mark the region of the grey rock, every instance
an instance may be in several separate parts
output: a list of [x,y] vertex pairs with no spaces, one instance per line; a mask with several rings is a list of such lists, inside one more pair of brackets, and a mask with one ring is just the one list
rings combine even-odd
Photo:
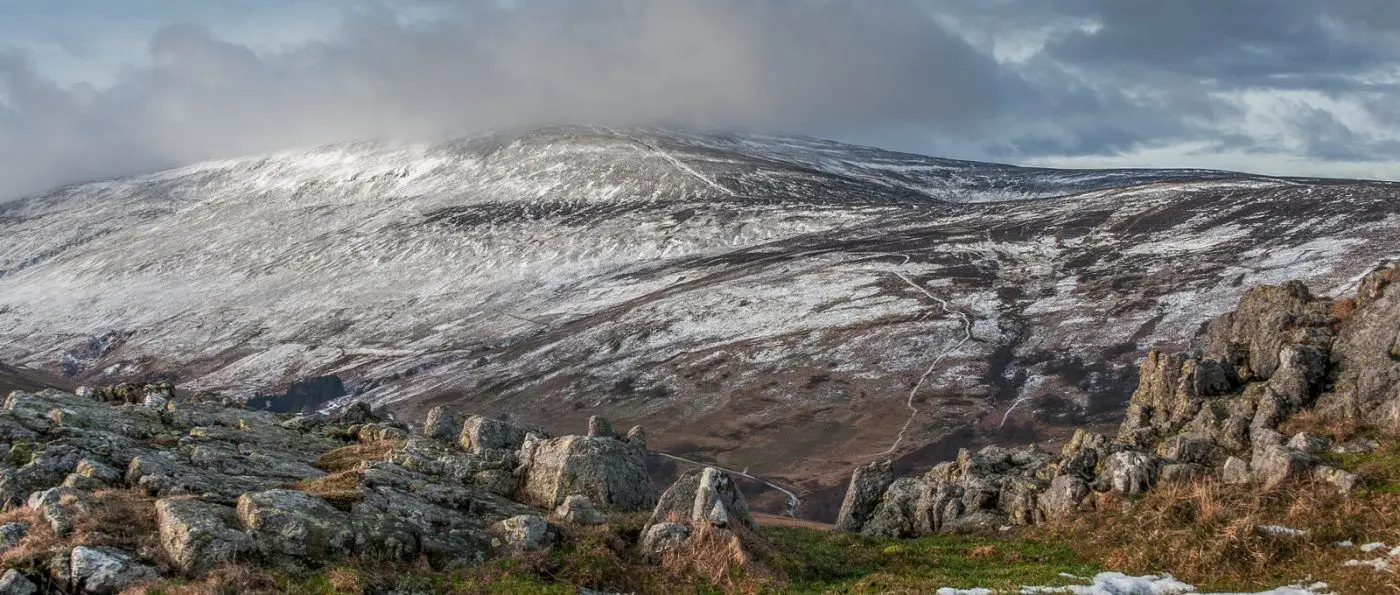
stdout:
[[423,432],[425,437],[446,441],[452,441],[458,439],[461,435],[465,419],[458,410],[445,406],[437,406],[430,410],[426,419]]
[[1192,481],[1199,478],[1208,476],[1210,473],[1210,469],[1203,465],[1192,463],[1176,463],[1162,466],[1159,473],[1159,481],[1167,483],[1182,483]]
[[1208,325],[1206,335],[1206,351],[1210,356],[1235,367],[1242,380],[1268,380],[1278,367],[1280,350],[1286,343],[1297,343],[1312,336],[1307,329],[1323,331],[1331,326],[1330,304],[1324,300],[1315,300],[1303,283],[1292,281],[1280,286],[1265,286],[1249,289],[1242,296],[1236,310],[1218,317]]
[[655,560],[665,553],[681,547],[691,536],[692,530],[689,526],[678,523],[665,522],[651,525],[645,529],[639,545],[642,553],[649,559]]
[[1250,465],[1255,478],[1262,483],[1265,489],[1274,489],[1290,479],[1306,475],[1319,463],[1318,459],[1313,455],[1289,449],[1285,446],[1269,445],[1257,451]]
[[74,548],[68,556],[68,577],[73,590],[98,595],[113,595],[136,585],[158,579],[160,575],[153,567],[140,563],[131,555],[116,549],[103,547],[95,548],[79,546]]
[[267,554],[309,559],[325,559],[349,553],[356,542],[356,536],[349,516],[318,497],[289,490],[271,490],[242,495],[237,501],[236,516],[251,535],[259,551]]
[[1247,462],[1239,458],[1231,456],[1226,460],[1221,469],[1221,479],[1223,483],[1233,485],[1247,484],[1253,479]]
[[0,525],[0,554],[18,544],[28,533],[28,526],[22,522],[11,522]]
[[888,537],[895,538],[912,537],[919,534],[917,521],[919,504],[924,491],[928,486],[920,478],[898,478],[888,487],[870,519],[862,526],[861,534],[870,537]]
[[477,416],[471,416],[464,423],[459,436],[459,443],[462,449],[476,453],[494,449],[517,450],[523,445],[527,431],[526,428],[501,420]]
[[1052,480],[1049,488],[1040,496],[1038,503],[1042,513],[1048,520],[1060,520],[1074,515],[1079,509],[1082,503],[1091,491],[1087,482],[1075,475],[1062,475]]
[[1178,436],[1167,439],[1160,445],[1156,453],[1163,458],[1172,460],[1178,463],[1212,466],[1218,464],[1225,456],[1223,450],[1211,440],[1192,436]]
[[530,454],[522,492],[528,503],[551,509],[571,495],[586,495],[602,511],[637,511],[652,507],[657,503],[657,495],[645,468],[645,450],[627,442],[613,438],[568,436],[560,438],[542,440],[535,444]]
[[1313,469],[1313,475],[1316,480],[1330,484],[1335,487],[1340,494],[1348,494],[1354,491],[1362,485],[1361,477],[1347,471],[1324,465],[1319,465]]
[[253,540],[248,534],[238,528],[234,509],[222,505],[192,500],[178,500],[164,499],[156,502],[159,534],[162,546],[169,557],[186,573],[196,574],[225,563],[231,562],[253,550]]
[[[712,467],[707,467],[702,470],[685,473],[665,491],[658,500],[647,525],[668,522],[708,523],[726,527],[731,522],[740,523],[754,530],[756,526],[744,497],[728,473]],[[721,509],[721,513],[715,513],[716,506]]]
[[611,422],[602,416],[594,415],[589,418],[587,435],[591,437],[599,437],[616,438],[617,436],[614,431]]
[[39,591],[39,587],[18,571],[13,569],[8,569],[0,579],[0,595],[36,595]]
[[607,516],[598,511],[587,496],[579,495],[570,495],[553,512],[554,518],[566,523],[577,525],[597,525],[607,523]]
[[1143,494],[1156,482],[1158,474],[1158,461],[1150,455],[1135,451],[1120,451],[1109,456],[1103,466],[1103,475],[1106,479],[1109,489],[1120,494],[1131,496]]
[[839,512],[836,524],[839,531],[858,532],[874,511],[885,491],[894,480],[892,468],[892,460],[888,460],[874,462],[858,467],[853,473]]
[[1332,444],[1329,438],[1305,432],[1299,432],[1289,439],[1286,444],[1287,448],[1298,451],[1316,455],[1326,452]]
[[500,521],[492,526],[490,532],[499,539],[503,549],[513,552],[523,552],[543,550],[551,546],[555,539],[555,534],[545,519],[535,515],[520,515]]
[[354,401],[341,408],[329,416],[330,423],[341,425],[366,424],[380,422],[382,418],[374,413],[370,404],[364,401]]

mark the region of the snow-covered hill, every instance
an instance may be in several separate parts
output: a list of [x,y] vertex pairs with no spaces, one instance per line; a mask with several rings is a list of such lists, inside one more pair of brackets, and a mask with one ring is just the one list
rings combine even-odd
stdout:
[[1052,438],[1060,428],[1118,410],[1135,381],[1134,361],[1153,343],[1185,343],[1204,320],[1229,308],[1243,287],[1301,277],[1314,287],[1340,288],[1381,260],[1400,252],[1400,187],[1384,183],[1283,179],[1194,170],[1057,171],[936,159],[809,139],[570,128],[491,136],[433,145],[354,144],[198,165],[153,175],[75,186],[0,207],[0,361],[37,366],[90,382],[166,374],[188,387],[247,395],[277,391],[295,379],[338,373],[353,392],[415,414],[438,402],[580,425],[592,413],[649,425],[673,454],[715,459],[818,491],[835,485],[851,467],[891,449],[909,466],[967,442]]

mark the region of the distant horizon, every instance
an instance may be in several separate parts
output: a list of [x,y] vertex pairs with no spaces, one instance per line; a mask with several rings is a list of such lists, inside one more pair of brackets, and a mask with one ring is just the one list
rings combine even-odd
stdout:
[[1101,167],[1068,165],[1062,166],[969,159],[886,148],[866,143],[857,143],[800,134],[778,134],[767,132],[716,131],[706,132],[669,126],[654,125],[617,127],[581,124],[553,124],[533,127],[451,135],[429,140],[402,140],[385,137],[350,139],[290,147],[268,151],[214,158],[104,177],[67,182],[24,195],[11,197],[0,196],[0,203],[37,198],[67,188],[152,176],[213,163],[262,159],[285,154],[309,153],[318,149],[369,143],[391,146],[433,146],[469,139],[527,134],[533,131],[561,128],[613,128],[619,131],[666,131],[705,136],[739,135],[779,138],[802,138],[894,153],[933,159],[1015,167],[1069,171],[1198,171],[1284,179],[1291,178],[1390,183],[1400,183],[1396,180],[1378,178],[1276,174],[1211,167],[1196,167],[1109,165]]

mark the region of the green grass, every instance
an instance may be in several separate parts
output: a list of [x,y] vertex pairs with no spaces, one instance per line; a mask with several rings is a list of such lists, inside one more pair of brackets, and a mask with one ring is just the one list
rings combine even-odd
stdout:
[[1017,590],[1025,585],[1056,586],[1067,584],[1061,573],[1079,576],[1094,576],[1101,568],[1079,557],[1067,547],[1014,538],[943,535],[903,540],[863,538],[852,534],[828,533],[796,528],[767,528],[764,533],[772,541],[790,581],[787,593],[858,593],[894,590],[930,590],[941,587],[967,588],[980,587]]
[[1321,458],[1328,464],[1362,476],[1366,483],[1363,493],[1386,494],[1400,494],[1400,440],[1385,440],[1376,451],[1370,453],[1350,454],[1324,453]]

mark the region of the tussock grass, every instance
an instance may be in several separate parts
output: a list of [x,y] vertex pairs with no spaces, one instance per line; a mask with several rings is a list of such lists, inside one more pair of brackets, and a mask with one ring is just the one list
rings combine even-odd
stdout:
[[[1100,497],[1098,511],[1042,528],[1043,538],[1069,544],[1083,555],[1101,562],[1104,567],[1131,573],[1169,573],[1198,587],[1223,590],[1259,590],[1308,579],[1325,580],[1338,592],[1353,593],[1400,590],[1395,574],[1379,574],[1369,568],[1343,567],[1345,560],[1367,556],[1354,549],[1337,548],[1336,541],[1400,543],[1400,496],[1385,494],[1346,497],[1338,495],[1332,486],[1301,482],[1266,492],[1255,486],[1230,486],[1208,479],[1194,482],[1159,486],[1140,499]],[[1279,525],[1307,532],[1301,536],[1276,535],[1259,529],[1259,525]]]
[[353,444],[327,452],[318,457],[312,464],[312,466],[328,473],[336,473],[355,469],[361,463],[367,461],[381,461],[387,459],[402,442],[394,440],[383,440],[373,442]]
[[343,510],[350,510],[354,504],[360,502],[363,497],[359,489],[360,472],[353,470],[346,470],[333,473],[318,478],[303,480],[296,485],[297,490],[321,497],[334,506]]

